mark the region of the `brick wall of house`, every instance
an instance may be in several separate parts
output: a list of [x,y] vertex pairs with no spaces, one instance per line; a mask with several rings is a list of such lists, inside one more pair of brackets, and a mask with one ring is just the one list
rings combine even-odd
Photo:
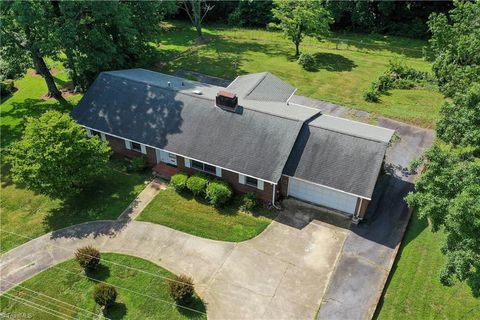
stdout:
[[[238,193],[253,192],[257,193],[260,199],[266,202],[271,202],[273,191],[273,185],[267,182],[264,182],[264,191],[250,186],[239,183],[239,177],[237,173],[222,169],[222,175],[221,179],[229,183],[234,191]],[[116,137],[105,135],[112,149],[116,154],[131,158],[143,156],[147,159],[148,165],[154,167],[157,163],[155,149],[146,146],[147,155],[126,148],[124,140]],[[177,165],[178,171],[182,171],[188,174],[194,174],[197,170],[185,167],[185,162],[183,157],[177,155]],[[157,165],[158,170],[167,177],[171,176],[173,171],[171,170],[162,170],[162,168]]]
[[[239,183],[239,178],[238,174],[224,169],[222,169],[222,175],[221,179],[229,183],[234,191],[238,193],[253,192],[257,193],[258,197],[262,200],[266,202],[272,202],[273,185],[267,182],[264,182],[264,190],[260,190],[256,188],[246,185]],[[188,174],[193,174],[199,170],[185,167],[185,162],[183,157],[177,155],[177,165],[179,170],[187,173]]]
[[286,198],[288,194],[288,186],[289,178],[286,176],[282,175],[280,180],[278,184],[278,188],[279,194],[281,197]]
[[106,135],[106,138],[110,146],[115,153],[129,158],[141,157],[145,157],[149,166],[153,166],[157,163],[156,158],[156,154],[154,149],[146,146],[146,150],[147,154],[143,154],[143,153],[132,150],[130,150],[125,147],[125,143],[124,139],[117,138],[112,136]]

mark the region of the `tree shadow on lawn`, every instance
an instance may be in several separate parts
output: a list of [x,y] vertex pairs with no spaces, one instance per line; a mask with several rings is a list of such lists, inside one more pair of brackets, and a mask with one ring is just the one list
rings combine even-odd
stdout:
[[166,63],[162,71],[173,73],[180,69],[193,71],[218,77],[225,79],[233,79],[239,74],[243,74],[250,73],[246,70],[242,70],[242,66],[251,59],[246,57],[244,53],[251,51],[273,56],[282,56],[291,57],[291,52],[275,44],[261,43],[250,41],[236,41],[221,37],[215,37],[211,42],[200,49],[190,53],[186,56]]
[[109,278],[111,274],[110,272],[110,268],[107,266],[101,263],[102,264],[99,264],[95,270],[87,271],[86,270],[85,274],[89,279],[90,281],[97,282],[104,281]]
[[125,304],[120,302],[116,302],[111,306],[107,308],[103,313],[105,317],[112,320],[116,320],[123,319],[127,314],[127,308]]
[[[194,296],[191,301],[187,304],[183,306],[177,305],[177,309],[179,313],[186,317],[190,319],[196,319],[205,318],[206,310],[206,308],[202,300],[196,296]],[[195,310],[199,312],[192,311]],[[189,310],[192,309],[194,310]]]
[[354,61],[343,56],[339,54],[328,53],[322,52],[318,52],[313,55],[315,60],[316,68],[319,69],[323,69],[329,71],[337,72],[346,71],[352,71],[352,69],[357,67]]
[[[60,206],[50,211],[43,221],[46,230],[55,230],[89,221],[102,220],[116,220],[120,215],[136,197],[135,187],[138,183],[137,179],[146,178],[142,176],[138,177],[135,176],[131,177],[127,174],[118,172],[109,168],[109,174],[92,182],[89,186],[80,193],[64,200]],[[117,224],[117,228],[122,228],[125,223],[123,225]],[[127,181],[131,179],[135,179],[135,181]]]

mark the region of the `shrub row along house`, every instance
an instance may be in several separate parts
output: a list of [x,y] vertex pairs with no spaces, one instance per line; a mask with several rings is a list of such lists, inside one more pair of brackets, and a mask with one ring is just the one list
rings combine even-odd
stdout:
[[321,114],[320,110],[288,102],[296,89],[268,72],[239,76],[226,88],[211,85],[141,69],[102,72],[72,112],[73,119],[86,128],[89,135],[97,135],[108,141],[115,152],[130,157],[143,155],[156,172],[168,177],[179,171],[190,173],[201,171],[225,180],[238,192],[255,191],[262,200],[275,203],[279,197],[290,196],[348,214],[360,219],[364,216],[380,171],[388,143],[394,131],[344,119]]

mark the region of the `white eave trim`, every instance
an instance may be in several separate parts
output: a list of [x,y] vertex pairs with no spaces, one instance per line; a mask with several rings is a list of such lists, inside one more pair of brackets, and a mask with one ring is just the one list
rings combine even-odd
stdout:
[[304,182],[316,185],[329,189],[339,192],[349,195],[353,196],[370,201],[372,199],[367,197],[366,197],[351,193],[338,189],[324,185],[310,181],[303,179],[295,177],[290,176],[283,174],[285,176],[289,178],[295,179]]
[[277,183],[263,179],[257,177],[252,175],[243,173],[230,169],[201,160],[170,151],[165,149],[163,149],[153,146],[140,142],[127,138],[122,137],[117,135],[101,131],[101,130],[96,129],[88,127],[84,125],[80,125],[87,129],[97,131],[105,134],[111,136],[121,139],[126,140],[144,145],[154,149],[156,149],[174,154],[178,156],[179,156],[190,159],[195,161],[202,162],[209,165],[220,168],[227,171],[233,172],[238,174],[252,177],[258,180],[259,180],[275,185],[277,185]]

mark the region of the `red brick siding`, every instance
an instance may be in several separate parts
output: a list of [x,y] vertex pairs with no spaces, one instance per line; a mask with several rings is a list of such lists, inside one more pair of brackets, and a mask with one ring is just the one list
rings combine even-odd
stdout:
[[141,157],[141,156],[145,157],[149,166],[153,166],[157,163],[156,158],[155,150],[147,146],[146,147],[147,154],[146,155],[142,153],[132,150],[127,149],[125,146],[125,141],[126,140],[111,136],[107,135],[106,134],[106,138],[110,146],[115,153],[130,158]]
[[[264,182],[264,190],[260,190],[256,188],[245,185],[239,183],[239,179],[238,174],[224,169],[222,169],[222,175],[221,179],[229,183],[234,191],[238,193],[253,192],[257,193],[258,197],[262,200],[266,202],[272,202],[273,185],[267,182]],[[189,174],[193,174],[198,171],[192,168],[185,167],[185,162],[183,157],[177,155],[177,161],[178,169]]]
[[285,198],[286,197],[288,196],[288,188],[289,178],[286,176],[282,175],[280,180],[278,184],[278,189],[280,196]]

